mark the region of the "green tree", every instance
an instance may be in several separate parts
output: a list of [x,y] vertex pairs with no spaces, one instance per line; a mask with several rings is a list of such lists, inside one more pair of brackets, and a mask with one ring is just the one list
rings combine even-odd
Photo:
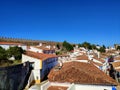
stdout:
[[73,44],[72,46],[75,47],[77,45]]
[[106,52],[105,51],[105,48],[103,47],[99,47],[101,48],[97,50],[100,51],[102,53]]
[[120,46],[117,46],[117,50],[120,50]]
[[92,44],[91,47],[92,49],[96,49],[96,45],[94,44]]
[[83,42],[85,43],[82,43],[82,47],[86,48],[87,49],[92,49],[91,44],[87,42]]
[[56,45],[57,49],[60,49],[60,44],[58,42]]
[[105,49],[106,49],[106,46],[105,45],[101,46]]
[[78,47],[82,47],[82,46],[79,42]]
[[5,60],[7,60],[7,56],[5,48],[4,50],[0,45],[0,61]]
[[73,46],[69,43],[66,41],[64,41],[63,44],[63,48],[64,48],[68,51],[69,51],[73,50]]
[[22,57],[22,53],[25,51],[20,47],[14,46],[16,47],[11,47],[7,50],[7,54],[9,58],[13,56],[16,60],[20,60]]

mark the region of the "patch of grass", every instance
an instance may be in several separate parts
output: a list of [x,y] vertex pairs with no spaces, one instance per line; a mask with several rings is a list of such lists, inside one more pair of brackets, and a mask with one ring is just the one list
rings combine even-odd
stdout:
[[21,64],[23,62],[20,60],[12,60],[14,61],[8,60],[2,60],[0,63],[0,67],[12,66],[13,65]]
[[20,64],[22,63],[22,60],[14,60],[13,63],[13,65]]

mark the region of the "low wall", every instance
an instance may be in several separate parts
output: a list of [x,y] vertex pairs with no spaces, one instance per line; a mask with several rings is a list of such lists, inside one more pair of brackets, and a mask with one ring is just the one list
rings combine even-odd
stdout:
[[0,90],[23,90],[23,87],[24,89],[26,82],[27,84],[27,78],[29,77],[28,74],[30,70],[30,64],[31,63],[27,62],[26,63],[13,66],[5,67],[1,67],[0,70]]

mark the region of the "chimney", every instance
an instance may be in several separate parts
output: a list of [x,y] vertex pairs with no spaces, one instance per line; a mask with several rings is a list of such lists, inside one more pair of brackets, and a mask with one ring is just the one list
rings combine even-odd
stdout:
[[96,53],[98,54],[98,58],[100,58],[100,52]]
[[55,49],[56,47],[54,44],[53,48]]
[[52,47],[49,45],[46,47],[49,49]]
[[42,46],[42,43],[39,43],[39,46]]
[[63,65],[62,60],[59,60],[59,69],[61,69]]
[[60,65],[55,67],[55,71],[57,71],[61,69],[63,65],[62,61],[60,59],[58,62],[59,64]]

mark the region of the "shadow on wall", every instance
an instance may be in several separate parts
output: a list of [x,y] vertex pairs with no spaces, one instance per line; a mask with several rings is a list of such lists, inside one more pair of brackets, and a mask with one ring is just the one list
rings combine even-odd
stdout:
[[31,62],[26,62],[23,64],[16,65],[14,66],[4,67],[0,68],[0,90],[23,90],[27,83],[31,70],[32,70],[30,66],[31,66],[30,63]]

